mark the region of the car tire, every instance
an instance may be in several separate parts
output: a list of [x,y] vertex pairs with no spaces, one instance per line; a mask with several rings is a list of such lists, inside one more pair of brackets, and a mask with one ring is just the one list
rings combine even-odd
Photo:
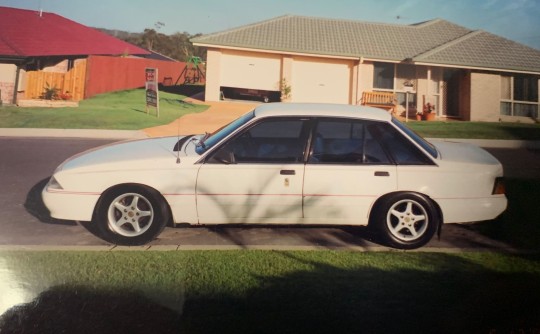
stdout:
[[115,244],[128,246],[143,245],[155,239],[163,230],[169,220],[169,210],[162,196],[156,191],[146,187],[134,185],[127,185],[114,188],[109,190],[103,194],[97,204],[94,219],[98,230],[105,240]]
[[396,193],[383,198],[378,204],[374,216],[373,224],[385,244],[391,247],[401,249],[416,249],[428,243],[437,231],[439,225],[440,219],[435,206],[431,200],[422,195],[415,193]]

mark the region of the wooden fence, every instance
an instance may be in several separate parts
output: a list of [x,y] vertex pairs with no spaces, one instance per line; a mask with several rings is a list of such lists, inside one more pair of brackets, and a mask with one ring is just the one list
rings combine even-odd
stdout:
[[57,89],[59,95],[65,94],[70,100],[79,101],[84,99],[84,93],[86,77],[86,68],[87,60],[78,60],[72,69],[65,73],[38,71],[31,71],[27,72],[27,82],[25,92],[26,99],[34,99],[41,98],[46,90],[47,89]]

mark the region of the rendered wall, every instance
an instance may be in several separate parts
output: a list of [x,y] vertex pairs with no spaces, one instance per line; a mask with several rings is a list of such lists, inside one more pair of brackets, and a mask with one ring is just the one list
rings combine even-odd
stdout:
[[12,64],[0,64],[0,88],[1,100],[2,104],[11,104],[13,97],[16,70],[16,66]]
[[374,66],[372,62],[365,62],[360,64],[358,77],[357,95],[356,93],[357,99],[356,104],[361,104],[361,98],[363,92],[368,92],[373,91],[373,84]]
[[500,76],[495,74],[479,73],[471,73],[470,88],[470,121],[485,121],[496,122],[500,120],[500,97],[501,93]]
[[205,101],[220,101],[220,93],[221,71],[221,51],[216,49],[208,49],[207,52],[206,84],[205,91]]

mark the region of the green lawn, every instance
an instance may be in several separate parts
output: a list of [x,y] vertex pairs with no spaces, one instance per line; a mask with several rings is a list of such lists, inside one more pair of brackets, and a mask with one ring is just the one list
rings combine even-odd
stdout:
[[[507,255],[491,253],[462,253],[456,254],[395,252],[373,253],[326,251],[238,251],[124,252],[0,252],[0,260],[6,268],[1,274],[15,276],[16,287],[33,288],[45,291],[32,303],[13,309],[0,318],[0,331],[8,333],[304,333],[482,333],[537,332],[540,328],[540,255]],[[10,285],[9,277],[2,277],[3,286]]]
[[[0,128],[42,128],[105,129],[140,129],[168,123],[186,114],[205,110],[207,106],[195,105],[182,102],[186,96],[164,92],[160,92],[160,118],[155,117],[155,111],[152,110],[152,116],[145,114],[144,95],[144,90],[138,89],[104,94],[80,102],[80,106],[76,108],[34,108],[0,107]],[[509,139],[532,140],[540,140],[540,124],[469,122],[424,122],[411,121],[407,124],[420,134],[426,137],[445,138]]]
[[158,119],[155,109],[150,109],[150,114],[145,112],[145,93],[143,89],[137,89],[99,95],[80,102],[79,107],[57,108],[32,108],[4,107],[0,108],[0,128],[47,128],[70,129],[112,129],[133,130],[146,128],[169,123],[186,114],[200,112],[206,110],[207,106],[183,102],[185,96],[160,91],[160,114]]
[[527,140],[540,140],[540,123],[529,124],[519,123],[500,123],[478,122],[460,122],[456,121],[446,122],[425,122],[411,121],[407,123],[409,127],[425,137],[438,138],[459,138],[482,139],[504,139]]

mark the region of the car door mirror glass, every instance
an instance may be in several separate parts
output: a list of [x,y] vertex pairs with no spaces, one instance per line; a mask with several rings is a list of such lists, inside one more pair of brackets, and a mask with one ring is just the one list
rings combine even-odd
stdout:
[[213,155],[212,155],[208,161],[208,163],[213,163],[230,164],[234,164],[236,163],[234,154],[232,151],[225,149],[220,149]]

